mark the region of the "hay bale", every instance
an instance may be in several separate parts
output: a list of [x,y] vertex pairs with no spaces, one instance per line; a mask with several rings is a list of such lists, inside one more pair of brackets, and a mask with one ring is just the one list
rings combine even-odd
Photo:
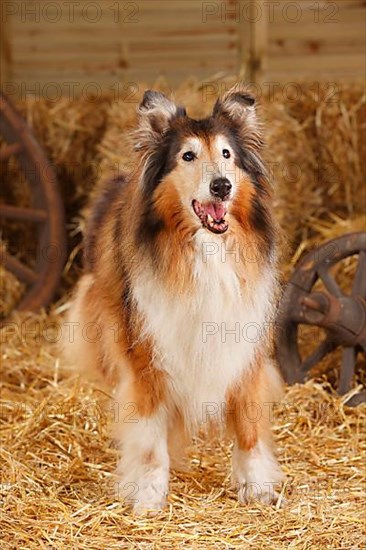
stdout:
[[299,122],[314,153],[317,167],[317,182],[322,194],[322,201],[327,209],[337,214],[345,216],[352,216],[363,213],[366,200],[366,190],[364,184],[366,173],[366,166],[364,160],[366,156],[366,99],[364,82],[346,83],[333,82],[331,89],[328,83],[308,82],[300,84],[302,94],[297,101],[291,101],[291,97],[286,101],[278,94],[274,96],[274,102],[282,102],[287,112]]
[[[314,153],[298,121],[287,112],[283,105],[269,102],[264,105],[263,110],[265,119],[266,157],[271,172],[274,185],[274,208],[279,225],[285,236],[285,241],[291,252],[298,243],[308,238],[310,229],[309,221],[312,217],[321,215],[327,207],[322,203],[322,197],[316,177],[316,162]],[[287,254],[282,254],[282,264],[288,260]]]
[[29,97],[18,106],[21,112],[39,140],[55,169],[57,174],[61,192],[64,197],[67,210],[70,215],[75,215],[75,207],[79,208],[81,203],[93,188],[98,177],[100,159],[97,152],[97,145],[104,134],[106,122],[106,112],[111,100],[109,96],[101,98],[85,98],[71,99],[64,97],[54,101],[43,98],[35,98]]

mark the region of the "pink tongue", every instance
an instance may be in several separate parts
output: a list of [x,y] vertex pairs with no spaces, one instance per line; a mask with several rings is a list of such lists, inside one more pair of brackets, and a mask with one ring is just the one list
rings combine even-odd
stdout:
[[222,203],[211,203],[203,206],[206,213],[206,214],[210,214],[212,218],[216,221],[219,221],[223,219],[226,213],[226,209],[224,204]]

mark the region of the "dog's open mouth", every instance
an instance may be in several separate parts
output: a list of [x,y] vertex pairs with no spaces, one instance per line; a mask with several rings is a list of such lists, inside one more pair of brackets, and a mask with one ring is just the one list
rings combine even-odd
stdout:
[[214,233],[220,234],[226,232],[228,228],[228,223],[225,218],[227,212],[225,204],[223,201],[212,202],[205,204],[203,204],[196,200],[192,200],[192,206],[195,213],[200,220],[202,224],[202,226]]

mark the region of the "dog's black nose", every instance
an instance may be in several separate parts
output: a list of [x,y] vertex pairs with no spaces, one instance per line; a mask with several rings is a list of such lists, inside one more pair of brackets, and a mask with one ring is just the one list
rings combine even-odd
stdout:
[[232,186],[230,182],[227,178],[220,177],[213,180],[210,185],[210,190],[211,194],[223,200],[225,200],[229,196]]

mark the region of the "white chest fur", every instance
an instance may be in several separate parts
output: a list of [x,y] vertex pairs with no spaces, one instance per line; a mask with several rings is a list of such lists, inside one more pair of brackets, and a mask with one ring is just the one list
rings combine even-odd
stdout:
[[[197,233],[196,240],[197,251],[195,263],[195,290],[188,295],[172,295],[151,272],[143,272],[134,288],[134,297],[145,322],[144,335],[152,337],[155,345],[155,364],[169,375],[172,398],[184,414],[186,422],[193,427],[213,419],[221,419],[227,390],[250,364],[257,348],[265,339],[265,326],[269,315],[273,280],[268,270],[256,284],[247,281],[244,286],[240,285],[235,266],[235,259],[232,255],[224,256],[220,252],[207,254],[207,250],[212,251],[214,247],[204,249],[207,232],[203,230]],[[210,236],[210,242],[220,244],[220,240]]]

